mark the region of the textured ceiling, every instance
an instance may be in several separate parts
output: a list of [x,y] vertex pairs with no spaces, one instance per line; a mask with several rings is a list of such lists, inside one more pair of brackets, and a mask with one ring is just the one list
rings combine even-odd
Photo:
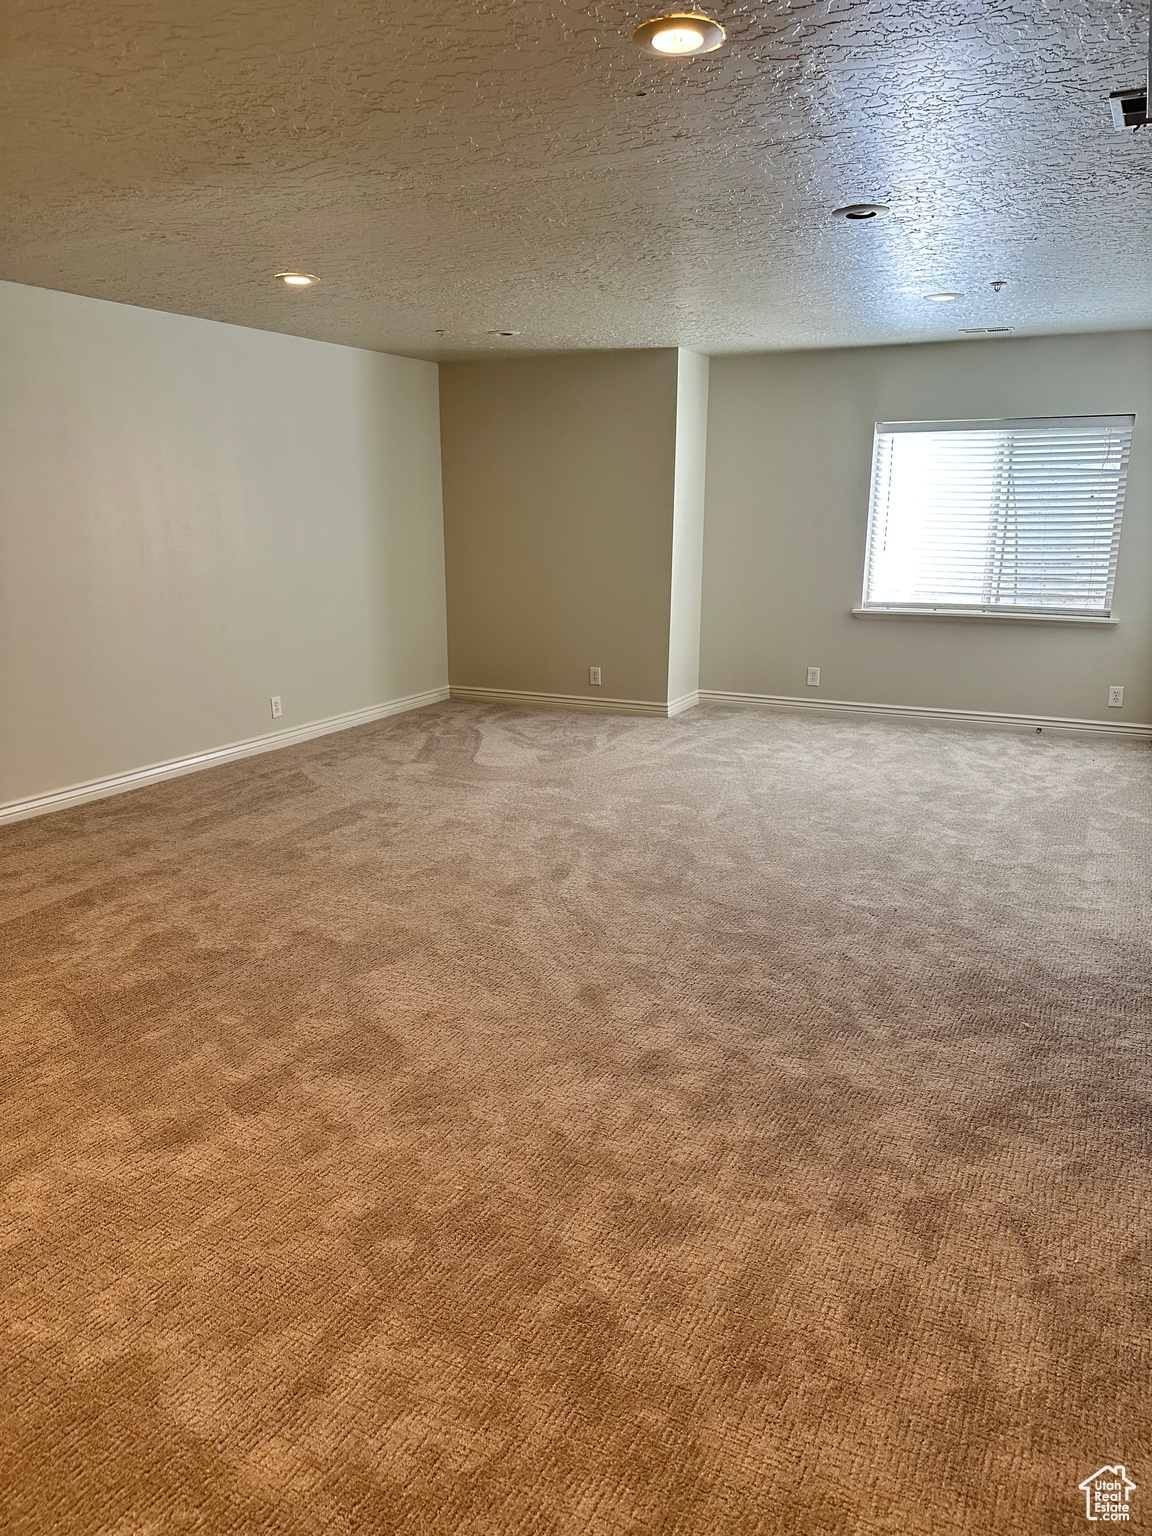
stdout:
[[[1024,333],[1152,325],[1152,132],[1113,133],[1106,95],[1144,80],[1147,0],[777,0],[715,7],[730,34],[724,51],[694,61],[649,58],[628,41],[643,7],[603,0],[194,0],[5,0],[0,15],[0,277],[225,321],[420,356],[685,344],[712,352],[941,338],[967,327],[1009,325]],[[890,217],[853,225],[829,217],[835,206],[857,199],[890,203]],[[319,273],[317,289],[291,293],[270,277],[286,266]],[[962,302],[933,306],[924,292],[962,289]],[[497,342],[487,332],[507,327],[521,336]]]

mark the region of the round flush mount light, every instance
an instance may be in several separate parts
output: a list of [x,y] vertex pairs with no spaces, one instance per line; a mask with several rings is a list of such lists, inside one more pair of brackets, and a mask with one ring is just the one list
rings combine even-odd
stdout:
[[686,57],[714,51],[724,43],[726,35],[723,27],[709,16],[695,12],[669,14],[646,20],[633,30],[632,39],[647,52],[662,57]]
[[515,337],[521,334],[518,330],[490,330],[487,334],[494,337],[509,338]]
[[887,214],[889,210],[887,205],[872,203],[853,203],[833,210],[833,216],[850,221],[866,221]]
[[319,280],[312,274],[300,271],[285,271],[275,274],[276,278],[286,286],[296,288],[308,287],[313,285]]
[[927,294],[923,296],[928,300],[935,303],[946,303],[953,302],[964,297],[963,293],[951,291],[947,292],[939,292]]

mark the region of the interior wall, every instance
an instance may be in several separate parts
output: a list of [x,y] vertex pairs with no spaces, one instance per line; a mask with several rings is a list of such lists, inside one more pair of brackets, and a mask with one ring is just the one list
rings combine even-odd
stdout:
[[[450,680],[456,686],[652,702],[667,702],[678,364],[676,349],[442,363],[441,404]],[[589,684],[589,667],[601,667],[601,686]]]
[[679,351],[678,369],[670,623],[668,696],[670,703],[693,697],[699,688],[703,541],[705,504],[709,358],[683,348]]
[[[0,804],[444,687],[447,680],[436,365],[0,282],[0,494]],[[284,717],[273,724],[268,699],[277,693]]]
[[[1152,721],[1152,334],[1142,332],[999,340],[714,358],[711,365],[700,686],[706,690],[1141,723]],[[852,618],[861,598],[874,424],[885,420],[939,420],[1132,412],[1136,415],[1114,603],[1115,628],[987,620]],[[1107,689],[1115,682],[1126,686],[1124,709],[1108,708]],[[821,689],[807,689],[804,674],[808,665],[821,667]]]

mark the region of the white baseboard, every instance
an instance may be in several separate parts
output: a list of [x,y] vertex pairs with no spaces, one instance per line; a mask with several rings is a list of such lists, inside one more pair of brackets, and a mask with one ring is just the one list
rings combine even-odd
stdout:
[[222,747],[73,786],[28,799],[0,806],[0,825],[50,813],[254,755],[295,745],[314,738],[357,726],[449,699],[449,689],[443,687]]
[[847,714],[968,725],[977,727],[1096,734],[1152,741],[1152,724],[1120,722],[909,706],[897,706],[857,702],[700,690],[699,702],[742,707],[834,714]]
[[670,718],[679,715],[696,706],[700,701],[699,691],[693,691],[674,700],[669,700],[667,708],[667,714]]
[[671,711],[669,704],[661,702],[597,697],[475,687],[464,687],[453,685],[450,690],[451,698],[483,703],[507,703],[536,707],[666,718]]

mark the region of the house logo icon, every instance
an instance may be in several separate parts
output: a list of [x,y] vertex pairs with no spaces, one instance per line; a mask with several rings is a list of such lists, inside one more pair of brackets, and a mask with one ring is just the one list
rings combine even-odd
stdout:
[[1127,1522],[1130,1518],[1130,1498],[1137,1485],[1128,1477],[1124,1465],[1105,1465],[1077,1486],[1085,1494],[1087,1519],[1092,1521]]

